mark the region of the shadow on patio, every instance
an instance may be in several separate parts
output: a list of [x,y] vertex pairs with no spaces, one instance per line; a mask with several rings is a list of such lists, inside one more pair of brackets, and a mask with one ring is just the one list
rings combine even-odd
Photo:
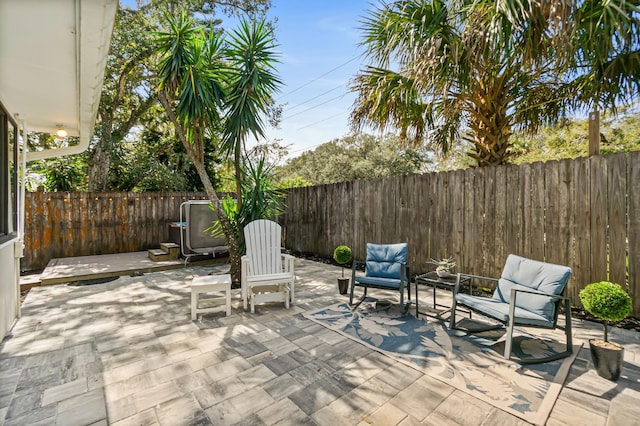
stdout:
[[[122,277],[110,283],[78,287],[58,285],[33,288],[24,303],[21,317],[0,347],[0,425],[49,424],[83,425],[94,424],[138,425],[143,424],[405,424],[527,424],[522,420],[432,377],[304,318],[302,314],[347,300],[337,290],[338,267],[297,258],[296,301],[288,311],[279,303],[257,305],[255,315],[243,312],[239,289],[234,290],[232,317],[214,314],[193,323],[190,319],[190,280],[195,276],[226,271],[226,265],[198,267],[152,273],[138,277]],[[587,343],[581,349],[546,424],[633,424],[640,417],[640,345],[636,334],[622,332],[613,334],[613,340],[625,344],[626,361],[622,377],[616,384],[600,378],[591,368]],[[574,339],[583,340],[601,333],[600,325],[574,320]]]

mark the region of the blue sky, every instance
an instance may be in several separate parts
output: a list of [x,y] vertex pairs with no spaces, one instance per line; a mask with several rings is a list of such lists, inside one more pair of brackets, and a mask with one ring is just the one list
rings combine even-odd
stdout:
[[284,85],[275,101],[285,105],[279,129],[267,128],[267,140],[281,139],[281,144],[290,145],[290,158],[324,143],[349,134],[348,118],[356,94],[348,92],[348,83],[362,66],[362,48],[357,45],[361,41],[360,21],[372,7],[368,0],[274,0],[269,15],[278,19],[276,30],[281,55],[278,70]]

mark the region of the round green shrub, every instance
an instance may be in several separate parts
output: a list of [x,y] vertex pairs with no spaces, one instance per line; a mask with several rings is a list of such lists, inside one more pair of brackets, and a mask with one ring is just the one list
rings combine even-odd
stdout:
[[344,245],[340,245],[335,248],[333,255],[333,259],[339,264],[344,264],[349,262],[352,258],[352,251],[348,246]]
[[606,321],[618,322],[628,316],[632,310],[632,300],[625,290],[618,284],[604,281],[589,284],[579,292],[579,297],[584,307],[589,313]]

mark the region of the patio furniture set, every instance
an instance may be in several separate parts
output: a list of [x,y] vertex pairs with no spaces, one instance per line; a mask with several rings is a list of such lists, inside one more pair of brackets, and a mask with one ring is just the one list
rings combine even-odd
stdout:
[[[294,299],[295,295],[294,284],[295,279],[294,270],[294,256],[281,253],[281,226],[275,222],[267,220],[256,220],[248,224],[244,229],[246,253],[241,259],[242,276],[241,281],[241,291],[244,309],[251,305],[251,313],[255,313],[255,304],[265,302],[283,302],[287,310]],[[231,315],[231,274],[213,275],[193,278],[191,288],[191,320],[196,320],[198,314],[224,311],[227,317]],[[202,307],[199,305],[211,302],[213,298],[201,299],[200,294],[212,292],[223,292],[224,305],[217,307]]]
[[[537,362],[545,362],[569,356],[572,352],[571,319],[570,300],[562,295],[570,277],[571,271],[569,267],[538,261],[510,254],[507,259],[501,275],[499,279],[459,273],[452,280],[429,273],[415,277],[415,296],[416,316],[421,315],[418,291],[420,285],[430,286],[433,291],[433,308],[436,318],[443,319],[443,314],[450,313],[449,325],[450,329],[462,329],[456,321],[456,311],[467,313],[470,319],[473,311],[506,326],[506,337],[504,355],[505,359],[512,359],[514,326],[565,330],[566,350],[561,352],[539,358],[519,361],[528,363]],[[364,277],[356,274],[357,265],[364,262],[354,262],[352,270],[352,280],[349,304],[353,304],[355,286],[364,287],[364,294],[355,306],[361,303],[366,297],[368,288],[391,290],[400,292],[400,306],[407,309],[410,303],[404,305],[404,293],[406,289],[409,302],[411,297],[410,290],[411,283],[407,261],[408,244],[381,245],[368,243]],[[474,281],[491,281],[495,283],[495,290],[491,298],[471,295]],[[438,304],[436,298],[436,288],[444,288],[453,291],[453,303],[448,307]],[[485,331],[496,328],[496,324],[490,324],[485,327],[463,330],[470,332]],[[561,306],[564,310],[565,318],[564,326],[558,323]],[[470,287],[468,295],[460,291],[464,283]],[[445,307],[445,310],[438,310],[439,307]]]
[[[448,278],[429,273],[415,276],[415,309],[416,317],[422,314],[444,320],[444,315],[449,313],[449,328],[472,332],[485,331],[505,325],[506,333],[504,357],[511,360],[513,345],[513,331],[515,326],[565,330],[566,351],[543,357],[521,362],[544,362],[569,356],[572,352],[571,319],[570,300],[562,295],[572,272],[569,267],[538,261],[510,254],[507,258],[500,279],[460,273]],[[267,220],[256,220],[247,225],[244,230],[246,253],[242,258],[241,291],[244,309],[251,305],[251,313],[255,313],[255,304],[265,302],[283,302],[287,310],[294,299],[294,258],[281,252],[281,226],[275,222]],[[352,267],[352,277],[348,303],[354,309],[367,298],[368,288],[397,291],[401,308],[407,311],[411,303],[411,289],[410,270],[407,264],[408,247],[407,243],[395,244],[377,244],[367,243],[365,262],[354,261]],[[226,274],[194,278],[192,284],[192,320],[196,319],[198,314],[223,311],[229,316],[231,312],[231,276]],[[456,320],[457,311],[467,314],[471,320],[473,311],[499,323],[472,329],[460,327]],[[214,291],[223,292],[224,306],[211,308],[200,307],[200,294]],[[492,297],[473,296],[472,291],[474,281],[491,281],[496,284]],[[432,287],[433,303],[429,311],[420,311],[419,286]],[[437,304],[436,288],[443,288],[454,292],[451,306]],[[362,297],[354,303],[354,293],[356,286],[364,289]],[[565,315],[564,326],[557,322],[562,307]],[[365,274],[357,273],[359,265],[364,265]],[[468,294],[460,291],[463,285],[468,286]],[[405,290],[408,303],[404,300]]]

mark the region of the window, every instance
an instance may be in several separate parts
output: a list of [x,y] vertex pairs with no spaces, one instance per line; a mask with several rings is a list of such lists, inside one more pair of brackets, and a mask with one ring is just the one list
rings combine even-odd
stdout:
[[18,210],[18,131],[17,126],[2,104],[0,104],[0,243],[14,237],[17,228]]

